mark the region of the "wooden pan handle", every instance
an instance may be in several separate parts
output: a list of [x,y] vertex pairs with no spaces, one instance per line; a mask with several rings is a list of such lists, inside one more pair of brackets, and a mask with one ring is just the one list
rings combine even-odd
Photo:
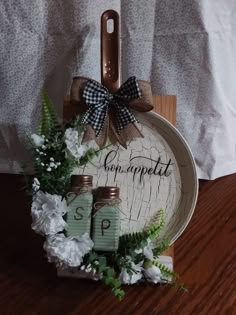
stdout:
[[[117,12],[113,10],[107,10],[102,14],[101,19],[101,83],[109,89],[110,91],[115,92],[120,86],[120,75],[119,71],[120,67],[119,40],[119,16]],[[113,29],[111,33],[108,32],[108,20],[113,20]]]

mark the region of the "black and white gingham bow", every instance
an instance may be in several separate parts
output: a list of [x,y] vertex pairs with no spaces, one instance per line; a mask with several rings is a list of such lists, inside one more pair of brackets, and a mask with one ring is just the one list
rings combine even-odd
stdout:
[[83,92],[83,98],[89,108],[88,109],[83,116],[81,120],[82,124],[87,124],[92,126],[95,131],[96,137],[99,135],[104,125],[105,120],[107,113],[111,108],[115,114],[115,119],[116,127],[118,134],[124,127],[130,123],[133,123],[137,121],[135,117],[129,110],[127,107],[128,102],[132,100],[137,98],[141,98],[141,93],[135,76],[129,78],[126,82],[122,84],[119,90],[113,94],[108,91],[108,89],[96,81],[92,80],[89,80],[86,85]]

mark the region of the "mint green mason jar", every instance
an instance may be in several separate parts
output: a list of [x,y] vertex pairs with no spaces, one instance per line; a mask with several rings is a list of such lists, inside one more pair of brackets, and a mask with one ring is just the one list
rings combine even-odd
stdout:
[[70,190],[67,194],[67,204],[69,208],[66,219],[68,226],[66,230],[67,236],[78,236],[78,237],[87,232],[90,236],[91,228],[91,217],[93,205],[92,183],[93,177],[89,175],[71,175],[71,185]]
[[119,206],[121,201],[119,197],[119,187],[107,187],[98,187],[96,195],[96,201],[94,204],[93,225],[92,230],[92,237],[94,244],[94,249],[100,251],[115,251],[118,249],[120,232],[120,210]]

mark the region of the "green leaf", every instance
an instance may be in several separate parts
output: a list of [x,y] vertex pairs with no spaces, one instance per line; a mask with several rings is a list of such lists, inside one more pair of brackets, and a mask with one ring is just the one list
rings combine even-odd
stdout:
[[106,266],[107,265],[107,261],[105,256],[99,256],[98,260],[100,265],[102,266]]
[[57,117],[56,112],[51,101],[48,96],[47,92],[43,90],[42,97],[42,112],[41,123],[39,129],[39,133],[49,139],[53,138],[56,134],[62,130],[62,128],[59,122]]
[[104,283],[107,285],[109,285],[113,283],[113,277],[105,277],[104,279]]
[[163,229],[165,225],[164,210],[162,209],[160,209],[158,213],[151,219],[151,224],[149,224],[146,228],[146,230],[148,234],[149,238],[153,239],[157,238],[157,237],[162,229]]
[[115,289],[120,288],[121,284],[121,283],[118,279],[114,279],[113,284],[114,288],[117,288]]
[[125,296],[125,292],[123,290],[119,290],[118,297],[121,302],[123,300]]
[[178,274],[174,272],[170,269],[160,262],[156,260],[155,260],[151,262],[153,263],[152,264],[158,267],[163,275],[169,277],[173,278],[174,280],[179,278],[179,275]]
[[99,273],[105,273],[106,270],[107,272],[107,261],[105,256],[100,256],[98,257],[99,267],[98,266]]
[[114,277],[115,273],[114,269],[113,268],[109,268],[107,272],[107,276],[112,277]]
[[144,248],[147,244],[147,240],[148,238],[153,239],[155,239],[163,228],[165,224],[164,215],[164,210],[160,209],[157,215],[151,220],[152,224],[148,225],[142,232],[139,232],[127,234],[120,236],[119,241],[119,247],[118,252],[123,255],[125,255],[130,249],[134,249],[138,247]]
[[154,251],[153,252],[154,256],[158,256],[162,254],[164,251],[168,249],[170,245],[170,241],[166,239],[165,239],[160,242],[156,244],[156,248],[152,250]]
[[89,261],[91,262],[98,259],[98,254],[96,252],[92,251],[89,253]]

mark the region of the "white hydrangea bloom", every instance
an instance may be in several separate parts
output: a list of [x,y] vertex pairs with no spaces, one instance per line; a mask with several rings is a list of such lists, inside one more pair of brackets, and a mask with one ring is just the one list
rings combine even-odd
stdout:
[[31,210],[32,220],[32,229],[38,233],[44,235],[54,234],[63,230],[67,224],[62,217],[68,210],[65,198],[62,201],[62,197],[58,195],[53,195],[46,193],[41,192],[43,191],[38,191],[35,195],[33,199]]
[[61,268],[72,267],[76,267],[80,266],[83,261],[83,257],[91,250],[93,246],[93,242],[88,234],[89,233],[85,233],[80,237],[67,237],[62,233],[54,235],[48,236],[44,244],[44,248],[47,253],[49,263],[50,262],[55,262],[56,266]]
[[148,238],[147,241],[147,245],[145,247],[136,249],[135,252],[138,254],[144,253],[143,254],[147,259],[152,260],[154,259],[153,250],[155,247],[152,242],[151,239]]
[[34,146],[39,147],[41,147],[44,143],[45,140],[44,137],[40,136],[36,134],[32,134],[31,137],[32,143],[33,141]]
[[139,281],[142,277],[142,269],[140,265],[140,264],[135,265],[132,261],[131,264],[131,268],[135,271],[132,271],[129,273],[126,268],[122,268],[121,272],[119,276],[119,280],[124,284],[133,284]]
[[155,283],[155,284],[160,282],[161,280],[161,273],[160,269],[157,266],[153,265],[144,269],[144,274],[147,280],[147,281]]
[[88,149],[89,148],[85,145],[80,144],[79,135],[78,131],[72,128],[68,128],[65,132],[65,142],[68,150],[74,157],[78,159],[82,157]]

